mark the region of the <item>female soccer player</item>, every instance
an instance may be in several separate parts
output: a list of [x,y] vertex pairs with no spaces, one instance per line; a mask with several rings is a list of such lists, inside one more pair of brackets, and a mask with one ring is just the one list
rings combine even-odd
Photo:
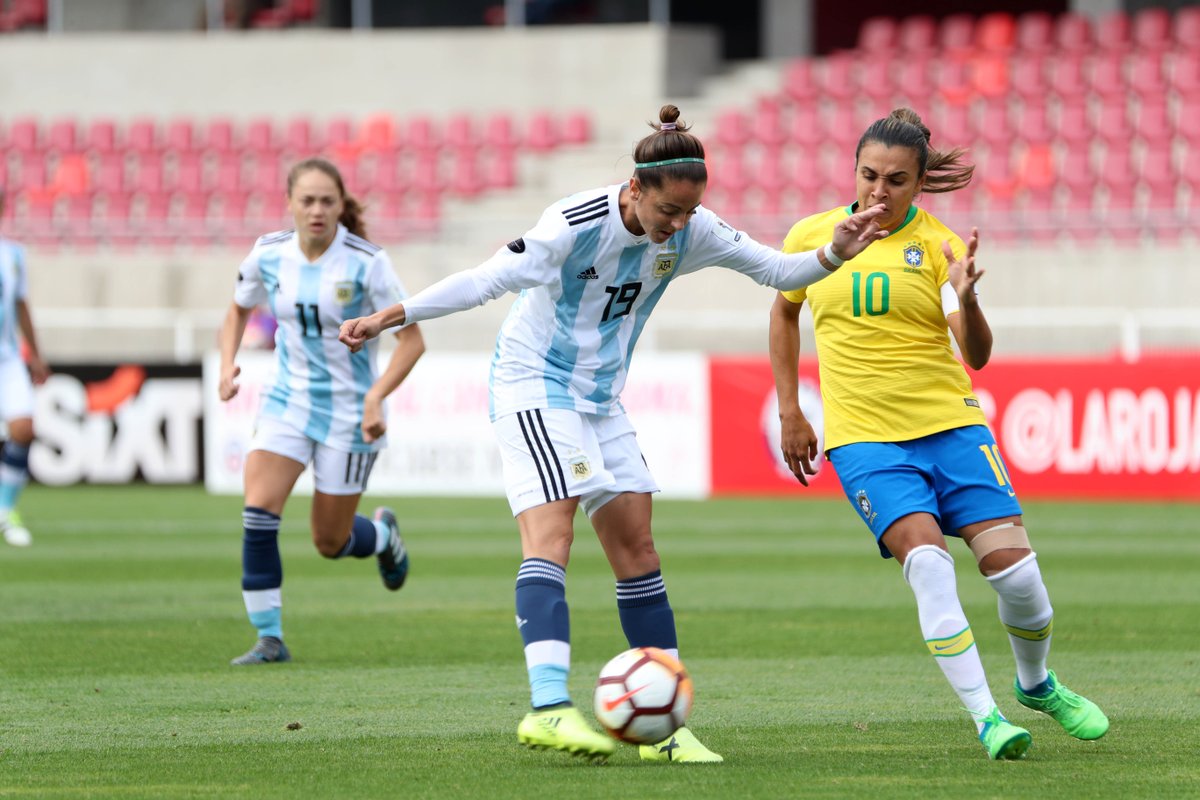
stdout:
[[974,229],[966,245],[933,216],[912,204],[918,192],[949,192],[968,185],[974,168],[962,162],[963,150],[940,152],[929,146],[930,131],[911,109],[897,109],[865,130],[856,151],[857,202],[800,220],[790,231],[783,250],[797,252],[826,239],[837,224],[858,208],[881,206],[887,209],[877,222],[891,235],[848,268],[809,289],[779,293],[771,312],[770,350],[780,409],[782,454],[794,474],[805,486],[817,453],[817,437],[798,404],[799,311],[806,298],[812,306],[825,417],[825,449],[848,498],[871,530],[884,557],[895,556],[916,597],[921,631],[932,654],[976,723],[980,739],[991,758],[1021,758],[1032,741],[1028,732],[1008,722],[993,703],[971,631],[957,597],[954,570],[945,535],[962,537],[998,596],[999,616],[1008,632],[1017,667],[1015,691],[1018,702],[1051,715],[1074,737],[1093,740],[1105,734],[1109,721],[1096,705],[1066,688],[1046,666],[1053,613],[1008,475],[965,370],[954,356],[947,328],[973,370],[987,365],[993,337],[976,296],[976,284],[984,273],[974,264],[979,235]]
[[[34,399],[31,381],[41,384],[48,377],[49,371],[40,354],[27,298],[27,277],[25,251],[16,242],[0,237],[0,417],[6,424],[8,437],[0,453],[0,530],[8,544],[22,547],[32,544],[32,537],[16,510],[17,500],[29,477],[28,464],[29,450],[34,437],[33,417]],[[28,351],[27,365],[22,359],[17,336],[18,329]],[[0,218],[4,213],[5,201],[4,190],[0,186]]]
[[398,591],[408,572],[408,557],[392,510],[377,508],[373,520],[355,513],[386,431],[383,401],[405,378],[425,349],[419,329],[397,331],[396,348],[384,373],[376,376],[374,349],[351,354],[336,341],[342,320],[390,305],[407,296],[384,250],[366,240],[359,204],[346,193],[339,171],[325,159],[309,159],[296,164],[287,176],[287,199],[296,229],[264,235],[240,266],[235,296],[220,332],[220,398],[225,402],[238,393],[236,355],[251,311],[267,301],[279,325],[275,337],[277,374],[262,403],[244,470],[245,492],[242,589],[247,612],[259,635],[255,646],[231,663],[243,666],[291,659],[282,637],[281,614],[282,569],[277,539],[282,511],[297,479],[311,461],[316,486],[311,511],[311,532],[317,551],[327,558],[376,556],[385,587]]
[[[341,340],[355,350],[390,325],[410,324],[478,306],[507,292],[521,292],[498,336],[491,374],[490,414],[501,447],[507,495],[520,532],[523,554],[516,581],[516,618],[525,646],[533,709],[518,726],[519,742],[602,758],[613,752],[614,741],[593,731],[570,703],[567,687],[570,652],[565,579],[577,505],[587,513],[615,574],[618,615],[630,646],[656,646],[678,655],[675,625],[651,532],[651,494],[657,490],[619,399],[633,349],[649,314],[673,280],[712,264],[734,269],[763,284],[784,289],[802,287],[827,276],[845,259],[853,258],[879,236],[875,208],[847,216],[814,251],[790,256],[755,242],[700,205],[707,178],[703,144],[678,121],[679,109],[670,104],[660,109],[660,122],[634,149],[634,173],[627,183],[579,192],[548,207],[537,225],[476,268],[449,276],[400,304],[343,324]],[[721,761],[685,728],[663,743],[641,747],[642,759],[669,761]]]

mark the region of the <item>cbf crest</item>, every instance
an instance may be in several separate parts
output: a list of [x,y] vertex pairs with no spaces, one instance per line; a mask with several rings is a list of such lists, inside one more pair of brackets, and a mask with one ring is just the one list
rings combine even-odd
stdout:
[[335,302],[343,306],[351,303],[354,300],[356,284],[352,281],[343,281],[335,283],[334,288],[334,294]]
[[924,247],[918,242],[911,242],[904,247],[903,254],[904,261],[907,268],[917,269],[923,266],[925,254]]
[[870,500],[865,490],[859,490],[856,494],[855,500],[864,518],[868,525],[872,525],[878,514],[874,511]]
[[653,270],[653,277],[658,278],[664,277],[672,271],[678,258],[678,252],[674,251],[660,252],[656,257]]

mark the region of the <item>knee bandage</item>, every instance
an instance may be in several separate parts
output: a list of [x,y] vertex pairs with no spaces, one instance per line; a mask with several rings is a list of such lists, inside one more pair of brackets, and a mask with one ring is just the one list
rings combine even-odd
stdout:
[[1009,522],[985,530],[974,537],[968,545],[978,562],[982,563],[985,557],[998,550],[1007,549],[1031,549],[1026,529],[1022,526]]

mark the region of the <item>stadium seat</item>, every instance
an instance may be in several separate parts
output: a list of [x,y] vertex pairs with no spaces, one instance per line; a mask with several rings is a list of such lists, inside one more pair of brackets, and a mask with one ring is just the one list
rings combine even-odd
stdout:
[[1136,92],[1144,97],[1148,95],[1162,95],[1166,93],[1168,85],[1163,66],[1163,59],[1160,51],[1155,49],[1146,49],[1134,52],[1130,59],[1128,84]]
[[397,150],[377,152],[371,159],[360,159],[358,165],[358,176],[355,182],[353,191],[365,191],[365,187],[370,186],[374,191],[386,193],[395,193],[403,190],[404,183],[400,173],[400,155]]
[[1046,61],[1040,54],[1030,53],[1014,58],[1010,63],[1010,82],[1012,90],[1023,103],[1044,103],[1050,90],[1050,85],[1046,76],[1047,72]]
[[1174,40],[1182,52],[1195,52],[1200,46],[1200,6],[1192,5],[1177,9],[1172,26]]
[[934,60],[928,53],[920,54],[915,53],[907,56],[899,57],[891,62],[897,71],[896,88],[899,93],[907,98],[908,102],[916,108],[929,109],[933,103],[935,87],[932,75]]
[[359,123],[357,136],[360,153],[371,153],[392,152],[399,148],[401,144],[396,128],[396,123],[391,115],[384,113],[376,113],[365,118]]
[[28,117],[14,118],[9,126],[7,146],[19,153],[33,152],[41,150],[41,140],[40,123],[36,118]]
[[559,144],[559,136],[558,127],[554,117],[550,112],[535,112],[528,120],[524,141],[527,147],[536,152],[545,152],[553,149]]
[[1141,98],[1136,118],[1135,129],[1136,136],[1148,144],[1161,142],[1170,143],[1174,133],[1174,128],[1170,118],[1168,101],[1166,95],[1150,95]]
[[491,189],[507,189],[516,185],[517,179],[515,154],[513,148],[494,148],[488,154],[485,160],[483,169],[486,186]]
[[406,128],[406,145],[417,153],[424,156],[435,154],[441,145],[440,134],[432,118],[424,115],[417,115],[410,119]]
[[933,17],[928,15],[915,15],[903,19],[900,23],[898,33],[898,43],[901,50],[905,53],[927,58],[935,55],[938,32],[937,23]]
[[1104,100],[1124,100],[1127,92],[1127,84],[1124,71],[1125,65],[1125,57],[1123,52],[1117,51],[1102,51],[1093,60],[1089,80],[1090,91]]
[[975,133],[971,120],[970,109],[965,105],[943,105],[935,118],[937,124],[929,126],[934,137],[935,141],[948,143],[952,146],[966,146],[973,141]]
[[472,198],[479,194],[486,186],[480,170],[477,152],[473,150],[458,150],[452,164],[448,190],[453,195],[466,199]]
[[1129,116],[1126,95],[1122,94],[1118,96],[1112,96],[1103,100],[1100,106],[1095,127],[1095,133],[1110,146],[1115,146],[1126,149],[1133,137],[1133,129]]
[[437,153],[433,152],[418,153],[410,164],[409,182],[417,191],[427,194],[437,194],[444,190],[442,180],[440,159]]
[[226,151],[219,154],[216,158],[214,167],[211,173],[211,181],[206,188],[218,194],[223,195],[241,192],[242,188],[241,174],[242,170],[242,158],[240,154],[232,151]]
[[1177,185],[1179,174],[1173,163],[1173,151],[1170,143],[1158,142],[1147,147],[1143,156],[1140,172],[1141,185],[1146,191],[1147,207],[1159,211],[1173,211],[1177,206]]
[[1007,58],[996,55],[984,55],[971,60],[971,82],[976,94],[986,98],[1007,98],[1010,92],[1009,71],[1009,63]]
[[889,53],[898,45],[898,26],[894,19],[887,17],[872,17],[865,20],[860,26],[857,39],[857,48],[865,54],[876,57],[881,53]]
[[1053,204],[1053,194],[1057,179],[1052,148],[1048,144],[1030,145],[1021,157],[1019,176],[1020,187],[1024,195],[1024,208],[1042,211],[1050,209]]
[[278,149],[272,119],[260,117],[251,120],[246,124],[243,140],[243,147],[255,155],[270,154],[276,153]]
[[855,75],[857,65],[855,57],[849,51],[842,51],[824,58],[819,75],[819,86],[823,95],[838,104],[851,102],[857,91],[859,85]]
[[484,142],[485,146],[494,150],[513,150],[519,146],[519,140],[514,130],[514,125],[511,115],[505,112],[498,112],[493,114],[486,120],[484,128]]
[[975,91],[971,81],[971,68],[968,62],[959,60],[949,59],[940,62],[936,80],[936,90],[939,97],[946,103],[952,105],[967,105],[973,97]]
[[1200,94],[1183,97],[1179,103],[1176,124],[1176,132],[1184,141],[1189,149],[1194,150],[1200,149]]
[[1059,179],[1067,191],[1067,215],[1081,211],[1090,211],[1094,204],[1097,182],[1091,162],[1090,147],[1069,147],[1064,149],[1062,166],[1059,172]]
[[561,138],[563,144],[584,144],[592,141],[592,133],[591,118],[587,112],[578,111],[568,113],[564,116],[562,125]]
[[1093,44],[1093,33],[1090,18],[1075,12],[1069,12],[1058,16],[1055,25],[1055,44],[1060,55],[1082,55],[1090,51]]
[[1078,53],[1063,52],[1051,61],[1050,82],[1051,87],[1058,96],[1065,101],[1070,101],[1083,98],[1090,86],[1089,77],[1085,71],[1085,60],[1083,55]]
[[86,194],[90,196],[91,192],[91,182],[87,158],[79,153],[64,153],[55,164],[53,176],[49,182],[50,187],[56,195],[74,196]]
[[788,124],[789,141],[803,151],[807,152],[815,150],[824,141],[820,116],[820,112],[816,104],[801,104],[794,108]]
[[1138,10],[1133,18],[1132,32],[1131,37],[1133,43],[1137,48],[1161,51],[1169,48],[1172,40],[1171,28],[1172,22],[1171,15],[1165,8],[1157,7],[1151,7]]
[[1020,15],[1016,20],[1015,41],[1014,45],[1019,57],[1024,57],[1030,55],[1048,55],[1054,47],[1054,21],[1050,14],[1043,12],[1028,12]]
[[160,144],[157,123],[153,118],[138,118],[131,121],[128,127],[125,138],[125,148],[137,155],[159,152]]
[[1090,147],[1094,130],[1089,116],[1087,102],[1081,94],[1063,99],[1059,106],[1058,118],[1056,126],[1058,136],[1069,148]]
[[942,58],[966,59],[974,55],[975,37],[975,18],[969,14],[963,13],[954,13],[943,18],[939,23],[937,47]]
[[974,34],[976,46],[984,52],[999,55],[1008,55],[1014,47],[1016,39],[1016,20],[1012,15],[1006,12],[992,12],[982,16],[976,25]]
[[289,160],[296,161],[318,154],[322,150],[322,145],[314,131],[310,118],[306,116],[291,118],[284,127],[282,146],[284,152]]
[[75,119],[71,118],[55,120],[48,126],[45,146],[48,151],[62,155],[75,153],[79,151],[79,144],[77,140],[77,124]]
[[156,152],[148,151],[143,151],[135,155],[136,170],[131,187],[135,192],[144,195],[152,195],[161,193],[164,188],[164,171],[161,155]]
[[730,109],[719,113],[716,122],[716,142],[727,151],[738,153],[747,146],[751,139],[752,133],[749,121],[744,113],[736,109]]
[[101,155],[113,152],[117,147],[116,123],[110,119],[93,119],[87,126],[84,138],[84,149],[96,155]]
[[206,151],[216,154],[231,152],[237,144],[233,123],[230,119],[223,117],[209,118],[205,126],[205,133],[203,139],[203,146]]
[[164,145],[166,150],[177,153],[191,153],[197,150],[197,140],[194,123],[191,119],[183,118],[176,118],[166,124],[164,135]]
[[979,116],[978,126],[974,132],[974,137],[982,141],[990,148],[1004,149],[1010,147],[1017,134],[1009,119],[1007,99],[1003,98],[989,100],[985,103]]
[[1016,136],[1027,143],[1035,145],[1048,145],[1055,139],[1055,131],[1051,124],[1049,109],[1043,99],[1035,100],[1031,99],[1021,105],[1019,113],[1018,122],[1015,132]]
[[1095,43],[1101,51],[1127,52],[1131,46],[1131,27],[1128,15],[1123,11],[1118,10],[1106,13],[1097,20],[1095,27]]
[[798,106],[805,106],[813,104],[819,97],[820,89],[815,75],[814,60],[805,58],[800,58],[789,61],[784,71],[783,90],[786,96]]
[[481,143],[481,139],[476,133],[474,121],[469,115],[460,113],[450,116],[446,121],[444,139],[447,146],[454,150],[472,150],[478,148]]
[[861,93],[874,102],[881,102],[885,104],[891,104],[893,96],[897,89],[893,79],[896,64],[884,56],[883,58],[868,58],[860,66],[858,77]]
[[1173,62],[1169,83],[1171,88],[1185,100],[1191,97],[1200,97],[1200,50],[1189,49],[1177,53]]
[[201,192],[204,182],[204,168],[203,159],[197,151],[183,151],[174,156],[174,167],[170,175],[168,185],[170,189],[188,194]]

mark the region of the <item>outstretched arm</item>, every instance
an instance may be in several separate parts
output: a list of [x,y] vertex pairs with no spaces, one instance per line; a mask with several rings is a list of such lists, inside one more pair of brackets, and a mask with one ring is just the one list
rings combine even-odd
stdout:
[[956,258],[948,242],[942,242],[943,253],[947,259],[950,284],[958,298],[959,312],[948,315],[947,323],[967,364],[974,369],[982,369],[989,362],[993,344],[993,334],[978,301],[975,288],[984,271],[976,268],[975,255],[979,239],[978,230],[974,227],[967,243],[966,253],[961,260]]

